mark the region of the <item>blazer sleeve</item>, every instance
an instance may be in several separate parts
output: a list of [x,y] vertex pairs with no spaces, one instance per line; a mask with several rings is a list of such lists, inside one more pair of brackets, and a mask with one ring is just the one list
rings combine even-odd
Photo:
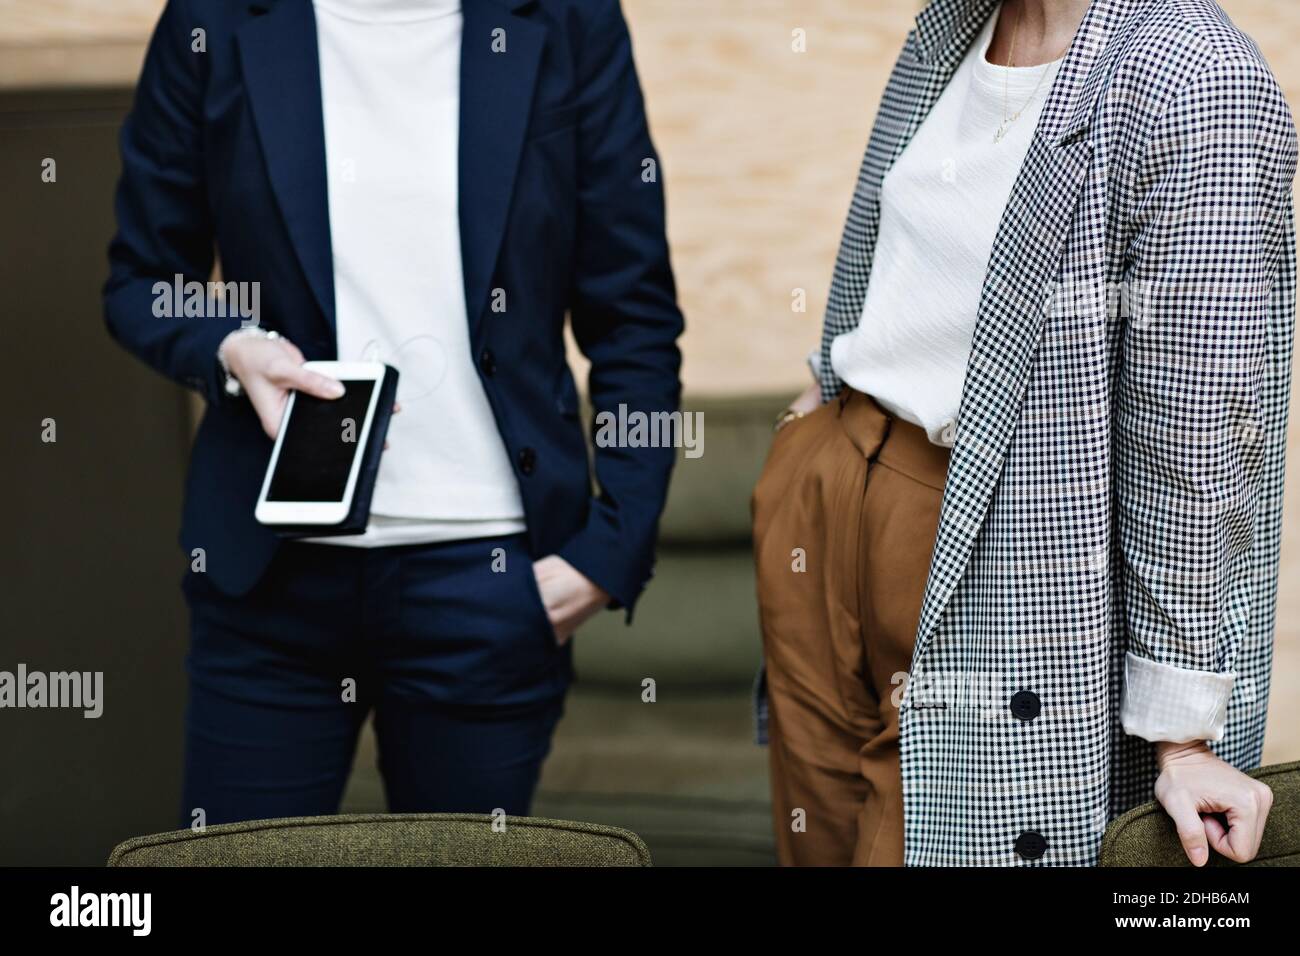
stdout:
[[214,241],[205,180],[201,115],[206,53],[193,51],[195,22],[183,0],[170,0],[163,12],[149,45],[132,107],[119,136],[122,167],[115,197],[116,233],[109,247],[110,274],[103,291],[104,315],[110,333],[124,347],[164,375],[203,394],[210,401],[219,401],[223,393],[216,352],[224,337],[242,324],[239,318],[159,316],[155,309],[163,284],[209,281],[214,259]]
[[[598,422],[602,415],[678,412],[680,355],[676,341],[683,329],[666,240],[662,171],[649,134],[628,31],[617,0],[599,0],[578,49],[578,161],[575,266],[570,299],[571,324],[578,347],[590,361],[588,392]],[[655,536],[675,458],[673,447],[621,447],[596,440],[594,458],[598,495],[594,498],[585,527],[557,553],[611,595],[616,605],[630,610],[653,570]]]
[[1254,613],[1268,605],[1257,592],[1276,585],[1275,553],[1264,539],[1277,527],[1294,317],[1294,232],[1291,189],[1296,167],[1296,134],[1285,100],[1264,63],[1246,57],[1211,62],[1171,98],[1146,147],[1134,208],[1135,224],[1129,262],[1129,303],[1113,414],[1116,524],[1123,565],[1122,594],[1129,639],[1120,719],[1126,733],[1154,741],[1220,740],[1235,679],[1234,667]]

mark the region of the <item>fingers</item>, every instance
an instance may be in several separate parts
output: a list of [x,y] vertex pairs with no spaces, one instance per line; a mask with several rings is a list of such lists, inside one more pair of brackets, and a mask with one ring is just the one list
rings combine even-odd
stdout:
[[290,342],[282,339],[274,341],[246,341],[238,343],[230,358],[232,369],[243,386],[266,434],[273,439],[277,436],[289,392],[298,391],[325,400],[339,399],[345,392],[343,384],[337,380],[305,367],[302,352]]
[[1218,853],[1231,858],[1232,851],[1228,835],[1228,829],[1219,815],[1209,815],[1203,818],[1203,824],[1210,846]]
[[544,599],[544,604],[557,642],[561,647],[570,640],[573,636],[598,610],[589,602],[585,602],[570,596],[565,596],[555,603]]
[[268,370],[268,376],[272,382],[282,388],[297,390],[321,399],[332,400],[341,397],[344,393],[344,386],[337,380],[308,369],[299,364],[293,364],[286,358],[283,362],[275,362]]
[[[277,438],[281,422],[283,417],[282,414],[274,415],[263,415],[259,414],[259,419],[267,436],[273,440]],[[284,407],[281,403],[281,413]]]
[[[1228,827],[1220,840],[1215,841],[1213,832],[1211,838],[1216,851],[1236,862],[1247,862],[1257,855],[1272,802],[1272,794],[1268,787],[1250,779],[1240,794],[1235,794],[1226,810]],[[1215,829],[1223,831],[1222,824],[1215,820]],[[1207,824],[1207,833],[1211,829]]]
[[277,437],[288,395],[286,391],[258,380],[250,384],[247,391],[249,399],[267,436],[273,440]]
[[552,633],[557,645],[562,646],[570,638],[571,630],[566,631],[563,625],[563,614],[554,594],[554,556],[548,556],[533,562],[532,569],[542,601],[543,608],[551,625]]
[[[401,410],[401,404],[395,401],[392,407],[392,414],[398,414]],[[386,451],[390,448],[390,442],[386,439],[383,445],[383,450]]]
[[610,602],[609,595],[593,582],[558,555],[548,555],[534,562],[533,569],[543,601],[559,643],[565,643],[580,626]]
[[1258,854],[1272,802],[1272,793],[1268,787],[1231,768],[1213,766],[1210,775],[1200,774],[1163,785],[1158,781],[1157,796],[1174,823],[1182,846],[1192,864],[1199,867],[1208,863],[1210,847],[1229,860],[1240,863],[1250,862]]
[[324,399],[338,398],[344,393],[342,384],[331,378],[305,368],[300,352],[289,343],[276,343],[277,347],[274,353],[264,359],[259,371],[267,382],[284,391],[295,390]]
[[1209,855],[1206,828],[1192,798],[1188,792],[1180,789],[1168,795],[1163,807],[1174,822],[1182,846],[1190,862],[1197,867],[1205,866]]
[[819,384],[815,383],[811,385],[790,404],[789,409],[806,414],[816,410],[821,405],[821,392]]
[[278,340],[282,347],[287,353],[291,360],[297,365],[303,364],[306,360],[302,352],[292,342],[282,338]]

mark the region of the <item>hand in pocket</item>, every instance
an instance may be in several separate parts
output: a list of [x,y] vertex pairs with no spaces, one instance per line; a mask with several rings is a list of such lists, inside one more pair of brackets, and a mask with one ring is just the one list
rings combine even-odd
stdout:
[[610,603],[611,596],[558,555],[551,555],[534,562],[533,569],[540,594],[558,644],[563,645],[570,639],[579,626]]

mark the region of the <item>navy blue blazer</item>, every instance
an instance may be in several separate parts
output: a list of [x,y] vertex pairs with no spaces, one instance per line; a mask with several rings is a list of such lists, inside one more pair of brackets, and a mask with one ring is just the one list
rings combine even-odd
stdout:
[[[577,344],[590,360],[589,394],[595,410],[672,411],[678,409],[681,319],[666,245],[662,180],[646,122],[630,42],[618,0],[465,0],[461,72],[459,204],[464,280],[473,352],[498,427],[516,467],[533,555],[560,554],[629,611],[652,572],[654,540],[674,458],[671,448],[597,448],[591,466],[561,332],[568,312]],[[192,451],[181,532],[183,550],[204,549],[211,582],[227,594],[244,594],[256,584],[274,553],[278,539],[254,521],[254,506],[272,447],[246,400],[226,397],[215,357],[221,339],[240,324],[239,317],[158,318],[153,286],[176,276],[205,283],[219,252],[223,281],[260,283],[260,325],[289,337],[309,359],[336,359],[335,312],[316,25],[311,0],[170,0],[151,40],[132,109],[121,133],[122,168],[104,303],[107,326],[118,341],[156,370],[200,392],[209,402]],[[492,289],[505,289],[506,312],[491,310]]]

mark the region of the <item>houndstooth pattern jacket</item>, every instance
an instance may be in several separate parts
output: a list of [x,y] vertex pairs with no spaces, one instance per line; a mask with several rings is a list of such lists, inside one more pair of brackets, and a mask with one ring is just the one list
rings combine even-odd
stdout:
[[[900,715],[908,865],[1093,865],[1107,820],[1153,795],[1153,739],[1211,739],[1218,755],[1242,769],[1258,765],[1262,749],[1272,653],[1295,298],[1295,237],[1291,190],[1296,164],[1295,131],[1287,105],[1256,45],[1210,0],[1094,0],[1058,74],[999,228],[977,317],[936,543]],[[878,225],[880,184],[997,5],[996,0],[936,0],[918,16],[883,96],[839,250],[825,322],[819,374],[827,401],[842,388],[830,365],[830,342],[859,323]],[[1127,702],[1137,694],[1156,705],[1140,713]]]

